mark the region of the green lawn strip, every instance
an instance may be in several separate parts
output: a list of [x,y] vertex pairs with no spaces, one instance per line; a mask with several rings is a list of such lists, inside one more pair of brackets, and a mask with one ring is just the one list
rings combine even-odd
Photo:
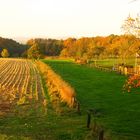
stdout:
[[[98,59],[93,61],[95,62],[92,62],[94,66],[96,60],[96,65],[98,65],[104,67],[110,67],[110,68],[114,66],[115,65],[122,64],[123,63],[122,59],[112,58],[113,59],[109,58],[111,59]],[[135,58],[128,58],[126,59],[125,60],[125,64],[128,65],[134,66],[135,64]],[[140,61],[139,57],[137,60],[138,64]]]
[[[10,137],[13,137],[13,139],[19,139],[19,138],[24,140],[25,138],[33,140],[43,139],[45,140],[50,137],[51,131],[50,126],[51,126],[49,121],[53,122],[46,116],[45,116],[42,114],[41,113],[40,108],[33,108],[33,106],[30,106],[28,110],[26,110],[25,112],[24,107],[18,107],[20,112],[18,114],[14,114],[10,115],[9,113],[6,117],[1,117],[0,120],[0,134],[2,134],[6,135],[8,140],[9,140]],[[0,138],[1,140],[1,135]]]
[[[60,103],[60,105],[61,113],[57,112],[58,111],[54,109],[51,102],[51,98],[48,94],[46,82],[46,80],[42,74],[41,73],[42,79],[42,81],[48,103],[47,108],[48,111],[47,116],[48,120],[46,120],[50,123],[49,128],[51,130],[53,130],[51,134],[50,135],[56,140],[80,140],[84,139],[85,135],[86,134],[82,132],[84,132],[88,129],[86,129],[86,124],[81,122],[81,117],[83,118],[84,116],[80,116],[78,115],[76,110],[72,108],[72,109],[67,106],[66,103]],[[66,62],[70,62],[65,60],[64,60]],[[56,61],[57,63],[57,60]]]
[[[140,94],[137,94],[138,91],[132,91],[136,93],[122,93],[122,87],[126,78],[124,76],[114,73],[107,72],[101,71],[83,66],[73,64],[72,62],[44,60],[43,61],[51,66],[56,72],[62,76],[64,80],[68,82],[75,88],[77,95],[77,97],[81,104],[81,109],[84,117],[85,115],[86,117],[86,111],[91,108],[93,108],[99,110],[101,114],[101,117],[97,118],[97,119],[100,123],[104,125],[105,129],[109,129],[110,132],[115,135],[119,138],[123,137],[122,140],[125,136],[127,140],[128,139],[132,137],[132,139],[140,139],[140,120],[139,122],[140,111],[138,107],[140,106]],[[81,122],[86,122],[86,118],[83,117]]]

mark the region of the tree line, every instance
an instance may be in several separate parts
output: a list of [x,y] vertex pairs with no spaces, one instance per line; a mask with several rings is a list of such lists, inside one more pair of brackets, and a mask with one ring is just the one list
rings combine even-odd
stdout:
[[22,57],[38,59],[43,58],[46,56],[53,56],[72,57],[70,58],[89,60],[94,58],[98,59],[103,58],[118,58],[118,57],[122,59],[123,63],[127,57],[134,57],[136,53],[140,55],[140,17],[133,18],[129,15],[124,22],[125,23],[121,26],[125,34],[123,35],[116,35],[112,34],[108,36],[104,37],[103,36],[91,37],[84,37],[79,39],[73,38],[69,38],[64,40],[50,39],[43,39],[41,38],[31,39],[27,41],[26,45],[24,45],[20,44],[13,40],[9,39],[0,38],[0,51],[1,53],[3,49],[7,49],[10,57]]
[[129,15],[124,21],[124,22],[121,28],[123,29],[124,33],[124,35],[116,35],[112,34],[108,36],[104,37],[100,36],[94,37],[87,38],[89,37],[84,37],[79,39],[73,38],[69,38],[64,40],[46,39],[32,39],[27,42],[27,45],[31,47],[30,48],[27,53],[27,54],[29,58],[36,57],[42,58],[44,56],[54,56],[71,57],[77,59],[83,59],[88,60],[94,58],[98,59],[101,58],[118,58],[118,57],[122,59],[123,63],[127,57],[135,57],[135,53],[140,54],[140,18],[138,14],[135,18]]
[[69,38],[65,40],[47,39],[32,39],[28,41],[26,45],[23,45],[16,42],[12,40],[2,39],[0,37],[0,51],[1,53],[3,49],[7,49],[9,53],[10,57],[20,57],[35,58],[35,59],[39,58],[43,58],[46,56],[54,56],[71,57],[77,59],[88,59],[97,58],[95,59],[104,58],[110,58],[119,57],[123,59],[134,56],[136,52],[140,54],[140,39],[132,35],[112,35],[114,34],[104,37],[99,36],[95,37],[87,38],[89,37],[84,37],[79,39],[73,38]]
[[69,38],[65,40],[58,40],[48,39],[50,40],[44,39],[35,39],[29,40],[27,44],[30,46],[30,47],[27,53],[29,58],[37,58],[37,57],[41,58],[44,56],[54,56],[71,57],[77,59],[87,59],[98,58],[96,59],[103,58],[110,58],[119,57],[123,59],[124,59],[127,57],[133,57],[136,52],[139,53],[140,53],[140,39],[132,35],[113,35],[113,34],[106,37],[102,37],[100,36],[88,38],[89,37],[84,37],[79,39],[73,38]]

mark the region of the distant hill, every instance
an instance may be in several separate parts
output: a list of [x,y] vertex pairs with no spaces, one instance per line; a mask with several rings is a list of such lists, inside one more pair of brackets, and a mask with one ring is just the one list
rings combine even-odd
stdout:
[[22,44],[26,44],[27,42],[30,38],[26,37],[16,37],[12,38],[12,39]]
[[9,51],[10,55],[10,57],[19,57],[23,55],[21,54],[24,54],[28,48],[28,46],[21,44],[12,39],[9,39],[0,37],[0,54],[3,49],[7,49]]

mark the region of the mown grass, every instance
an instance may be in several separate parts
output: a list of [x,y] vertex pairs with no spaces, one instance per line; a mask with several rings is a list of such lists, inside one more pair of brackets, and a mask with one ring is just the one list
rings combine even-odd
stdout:
[[[101,114],[99,118],[97,118],[97,121],[104,127],[105,131],[107,131],[112,135],[119,139],[126,139],[139,140],[140,138],[140,119],[139,121],[140,111],[139,109],[140,105],[140,94],[136,93],[139,91],[133,91],[133,93],[123,93],[122,90],[123,85],[125,81],[126,77],[123,76],[115,73],[107,72],[102,71],[84,66],[73,64],[72,62],[60,61],[43,60],[44,62],[48,64],[59,74],[63,77],[63,79],[70,83],[75,89],[77,94],[77,97],[81,104],[82,116],[79,117],[79,131],[84,125],[83,126],[84,121],[86,124],[86,111],[89,109],[94,109],[99,110],[100,114]],[[76,118],[72,117],[69,120],[70,122],[74,120]],[[75,128],[75,124],[73,127],[75,130],[78,129],[78,127]],[[63,132],[66,132],[64,128]],[[81,132],[77,133],[79,135],[80,133]],[[68,121],[66,122],[69,123]],[[78,125],[77,123],[76,126]]]
[[[108,67],[112,67],[123,63],[122,59],[118,58],[113,58],[115,59],[112,58],[110,59],[98,59],[96,60],[96,64],[97,66]],[[135,66],[135,64],[136,58],[129,58],[125,59],[125,65]],[[140,58],[137,58],[137,64],[140,64]],[[95,59],[94,62],[91,64],[95,65]]]
[[51,105],[48,105],[47,113],[45,116],[42,112],[41,108],[36,109],[32,106],[28,107],[27,111],[24,107],[18,107],[19,112],[16,114],[8,114],[7,116],[3,117],[0,118],[0,140],[77,140],[84,139],[85,135],[86,129],[85,124],[81,124],[81,120],[83,120],[83,116],[80,117],[75,113],[69,110],[68,110],[61,114],[57,114],[52,108]]

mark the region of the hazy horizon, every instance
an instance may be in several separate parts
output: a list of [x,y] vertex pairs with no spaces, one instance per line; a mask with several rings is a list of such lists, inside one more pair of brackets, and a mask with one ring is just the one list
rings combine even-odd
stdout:
[[131,2],[131,0],[117,0],[113,1],[109,0],[104,1],[102,0],[47,0],[11,0],[13,1],[7,0],[0,0],[1,4],[0,5],[0,15],[1,19],[0,34],[1,37],[11,38],[17,40],[24,40],[32,38],[52,38],[61,39],[71,37],[77,38],[84,37],[103,36],[107,36],[111,34],[115,34],[118,35],[123,34],[120,27],[129,14],[135,17],[139,12],[140,1]]

